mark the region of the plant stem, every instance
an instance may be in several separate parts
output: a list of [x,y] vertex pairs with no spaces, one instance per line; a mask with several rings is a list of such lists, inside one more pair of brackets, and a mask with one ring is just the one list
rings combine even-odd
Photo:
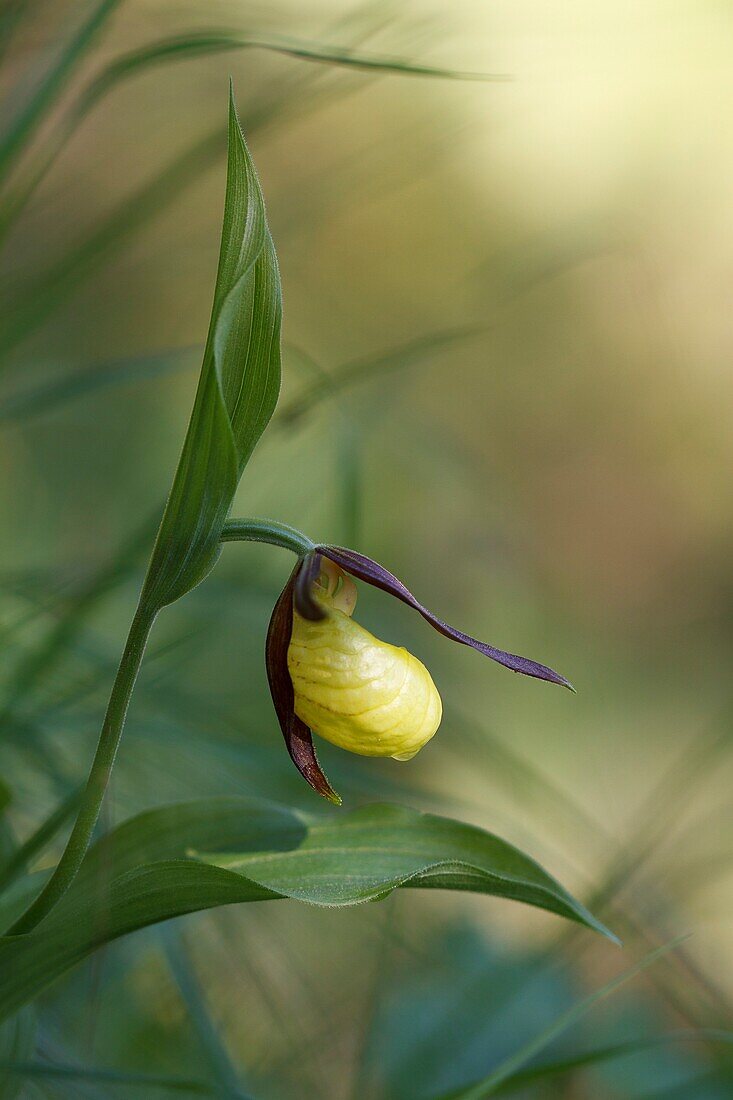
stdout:
[[9,936],[30,932],[44,918],[63,896],[78,872],[94,831],[120,742],[129,703],[156,612],[139,605],[134,617],[112,690],[96,752],[82,798],[79,812],[62,856],[52,875],[38,896],[8,931]]
[[[122,734],[130,700],[146,646],[158,609],[145,602],[144,597],[134,616],[112,690],[96,752],[82,797],[78,814],[60,861],[39,895],[9,929],[6,935],[18,935],[30,932],[45,918],[63,896],[77,874],[90,843],[109,781]],[[290,526],[271,520],[246,518],[229,520],[223,527],[221,541],[249,541],[269,543],[289,550],[301,558],[316,545],[303,534]]]
[[287,525],[268,519],[249,518],[231,519],[225,523],[221,535],[221,542],[236,541],[246,541],[263,542],[278,546],[291,551],[301,558],[313,549],[315,544],[298,530]]

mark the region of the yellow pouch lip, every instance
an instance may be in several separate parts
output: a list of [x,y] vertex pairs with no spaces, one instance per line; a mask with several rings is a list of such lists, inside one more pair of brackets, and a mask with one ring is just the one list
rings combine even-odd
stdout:
[[288,656],[288,666],[293,684],[295,712],[300,719],[323,738],[338,746],[361,755],[408,759],[415,755],[437,731],[442,714],[440,696],[426,667],[403,647],[397,647],[379,639],[338,609],[325,606],[326,618],[317,621],[307,620],[295,614]]

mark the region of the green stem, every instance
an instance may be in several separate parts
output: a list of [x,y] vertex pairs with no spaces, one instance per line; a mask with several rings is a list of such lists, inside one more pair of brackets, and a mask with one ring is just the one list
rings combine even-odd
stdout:
[[[5,934],[16,935],[29,933],[42,921],[64,895],[78,872],[90,843],[109,781],[122,734],[129,704],[144,652],[158,609],[141,602],[136,611],[114,683],[94,759],[82,797],[78,814],[60,861],[39,895]],[[298,530],[276,521],[247,518],[228,521],[222,530],[221,541],[250,541],[267,543],[288,549],[301,558],[316,545]]]
[[291,551],[301,558],[316,546],[312,541],[296,529],[284,524],[268,519],[247,518],[231,519],[225,523],[221,535],[221,542],[238,541],[246,541],[263,542],[278,546]]
[[44,918],[63,896],[78,872],[94,831],[119,745],[132,692],[156,613],[140,606],[135,614],[114,683],[98,744],[77,817],[61,859],[41,892],[6,934],[13,935],[30,932]]

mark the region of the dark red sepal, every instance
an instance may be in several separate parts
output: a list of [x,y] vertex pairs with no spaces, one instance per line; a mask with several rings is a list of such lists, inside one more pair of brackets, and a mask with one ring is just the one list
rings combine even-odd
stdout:
[[302,617],[312,621],[321,621],[326,617],[326,613],[313,597],[312,586],[319,574],[321,566],[321,554],[315,551],[306,555],[302,562],[295,581],[294,594],[294,606]]
[[563,677],[548,667],[526,658],[500,650],[476,639],[448,625],[420,603],[400,580],[374,560],[350,549],[323,544],[315,549],[353,576],[389,593],[419,612],[422,617],[444,636],[474,649],[495,661],[516,672],[558,684],[573,690],[572,685]]
[[295,765],[314,791],[336,804],[341,804],[341,798],[331,787],[319,765],[313,744],[311,731],[294,712],[294,691],[287,664],[287,654],[292,632],[293,612],[293,600],[299,575],[305,564],[299,561],[275,605],[268,629],[266,644],[266,667],[271,696],[289,754]]

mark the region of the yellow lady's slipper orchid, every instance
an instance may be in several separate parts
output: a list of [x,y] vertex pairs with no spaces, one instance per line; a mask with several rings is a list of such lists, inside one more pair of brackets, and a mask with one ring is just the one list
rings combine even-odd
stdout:
[[[405,761],[415,755],[437,731],[443,713],[440,697],[426,668],[404,649],[382,642],[352,620],[357,593],[352,577],[374,586],[413,608],[440,634],[478,652],[517,673],[571,687],[567,680],[545,665],[487,644],[449,625],[424,606],[397,577],[373,559],[351,549],[329,544],[315,544],[300,558],[273,609],[266,641],[266,665],[271,694],[288,751],[298,770],[315,791],[336,804],[341,801],[321,769],[313,746],[312,731],[348,750],[365,756],[386,756]],[[292,531],[287,530],[288,546],[292,549]]]
[[324,619],[312,621],[295,612],[288,654],[288,668],[293,686],[295,713],[308,727],[333,744],[358,754],[407,760],[414,756],[436,733],[442,717],[441,698],[426,667],[407,650],[379,640],[351,618],[356,602],[356,585],[335,563],[323,558],[321,571],[312,592],[326,612]]

